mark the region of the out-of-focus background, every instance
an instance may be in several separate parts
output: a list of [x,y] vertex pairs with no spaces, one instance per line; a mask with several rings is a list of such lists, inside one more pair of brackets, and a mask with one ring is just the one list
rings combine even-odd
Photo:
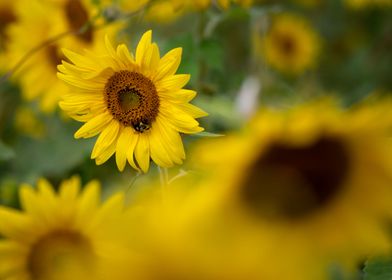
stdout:
[[[198,95],[192,103],[208,112],[209,116],[199,120],[206,131],[199,135],[182,137],[188,152],[195,142],[240,130],[260,108],[286,109],[301,103],[325,97],[333,99],[343,107],[351,107],[390,96],[392,92],[392,0],[327,0],[255,1],[162,1],[46,0],[0,0],[0,72],[2,76],[0,83],[0,204],[18,208],[18,188],[21,183],[34,183],[39,177],[45,177],[55,185],[74,174],[80,174],[83,183],[95,178],[101,181],[106,195],[118,190],[126,190],[129,198],[159,176],[156,168],[152,167],[148,174],[140,175],[128,165],[123,173],[118,171],[113,157],[105,164],[97,166],[90,156],[95,139],[76,140],[73,136],[80,124],[66,116],[56,104],[67,87],[56,78],[56,66],[63,58],[61,50],[64,46],[78,52],[85,48],[99,48],[104,39],[102,33],[111,33],[114,42],[125,43],[133,51],[141,35],[148,29],[153,29],[153,40],[157,42],[163,54],[175,47],[183,47],[183,56],[178,73],[191,73],[191,81],[186,87],[197,91]],[[189,171],[185,165],[169,169],[170,177]],[[88,21],[98,26],[94,32],[81,30]]]

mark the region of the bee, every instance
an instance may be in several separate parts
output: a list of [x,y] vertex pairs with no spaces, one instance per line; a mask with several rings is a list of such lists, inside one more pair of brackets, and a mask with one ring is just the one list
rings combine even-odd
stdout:
[[133,125],[133,128],[138,132],[143,133],[145,131],[149,130],[151,126],[149,124],[142,121],[138,122],[138,123]]

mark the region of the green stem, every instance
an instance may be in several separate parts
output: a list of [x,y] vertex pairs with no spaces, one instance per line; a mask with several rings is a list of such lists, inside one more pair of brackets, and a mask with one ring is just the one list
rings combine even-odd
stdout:
[[162,200],[163,202],[166,201],[167,193],[167,189],[169,182],[168,170],[169,169],[158,166],[158,169],[160,177],[161,188]]

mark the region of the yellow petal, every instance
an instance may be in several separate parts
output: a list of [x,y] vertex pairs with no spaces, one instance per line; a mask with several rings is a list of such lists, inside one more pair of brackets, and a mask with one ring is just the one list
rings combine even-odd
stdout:
[[167,53],[165,56],[163,56],[159,63],[158,69],[156,74],[154,78],[154,81],[158,81],[162,79],[162,78],[166,76],[170,76],[175,74],[181,62],[182,48],[175,48]]
[[104,163],[115,153],[116,149],[117,139],[118,138],[116,135],[116,138],[109,147],[106,148],[95,160],[96,164],[99,165],[103,164]]
[[98,94],[102,93],[104,89],[103,85],[100,83],[96,83],[91,81],[83,80],[79,78],[72,75],[68,75],[57,72],[57,77],[62,80],[76,88],[88,91],[94,92]]
[[22,207],[34,220],[37,225],[39,222],[39,227],[41,227],[48,222],[46,213],[44,212],[48,209],[43,209],[38,196],[31,186],[29,186],[25,185],[20,188],[20,199]]
[[143,61],[146,59],[145,56],[148,51],[149,51],[151,43],[152,31],[150,30],[146,32],[145,32],[142,37],[136,49],[136,63],[141,66],[143,65]]
[[21,240],[26,241],[31,236],[27,236],[31,225],[33,225],[31,221],[28,217],[13,209],[0,206],[0,234],[5,237],[15,240]]
[[80,191],[81,184],[81,180],[79,176],[74,176],[69,179],[62,182],[59,188],[59,195],[60,197],[63,201],[72,202],[76,201],[76,197],[77,198]]
[[149,168],[150,158],[150,145],[148,135],[145,134],[147,133],[141,133],[140,135],[139,133],[139,138],[135,148],[135,158],[137,162],[137,164],[142,170],[145,174],[147,172]]
[[163,101],[160,105],[160,111],[165,118],[166,116],[166,120],[173,124],[174,126],[182,128],[189,128],[198,126],[199,124],[195,119],[188,114],[184,113],[182,110],[171,104],[167,102],[163,103]]
[[132,149],[132,152],[136,144],[137,139],[136,134],[131,127],[126,127],[124,128],[123,128],[119,135],[116,148],[116,163],[119,170],[122,171],[124,170],[126,163],[127,155],[130,149]]
[[159,125],[156,121],[151,129],[150,136],[150,145],[151,157],[154,162],[158,165],[164,167],[169,167],[173,166],[173,162],[172,162],[171,158],[167,152],[160,135],[159,131],[157,127]]
[[135,153],[135,148],[139,140],[139,133],[134,133],[134,138],[129,147],[127,154],[127,160],[130,165],[136,170],[140,171],[140,168],[136,165],[135,160],[134,151]]
[[177,74],[179,75],[174,75],[166,77],[156,83],[159,90],[160,91],[176,91],[180,89],[188,83],[190,79],[190,75],[188,74]]
[[181,104],[175,104],[175,106],[176,106],[184,112],[188,114],[194,118],[199,118],[203,117],[208,116],[208,113],[198,107],[188,103],[183,103]]
[[73,63],[76,65],[81,66],[87,70],[96,70],[97,66],[97,64],[93,61],[85,56],[78,54],[70,50],[66,49],[62,49],[62,51],[67,58]]
[[105,35],[105,46],[107,51],[112,58],[116,58],[117,56],[116,57],[116,52],[113,47],[109,39],[108,35]]
[[181,89],[177,91],[164,91],[159,93],[160,98],[162,99],[166,99],[169,101],[176,103],[186,103],[192,100],[196,95],[197,94],[196,91],[191,90],[187,89]]
[[93,234],[99,234],[100,227],[108,225],[106,224],[112,220],[117,220],[122,213],[124,209],[124,195],[120,193],[110,197],[99,209],[95,216],[92,219],[90,224],[85,229]]
[[103,130],[99,136],[94,146],[91,157],[93,159],[97,158],[103,152],[110,146],[111,146],[113,142],[117,141],[118,133],[119,135],[120,125],[118,121],[113,119]]
[[135,62],[135,60],[133,56],[129,51],[126,45],[124,44],[122,44],[117,47],[117,54],[121,60],[126,61],[128,65],[129,64],[134,64]]
[[98,181],[95,180],[88,183],[85,187],[78,201],[78,208],[77,215],[75,219],[75,227],[79,228],[83,228],[84,224],[88,222],[98,208],[99,203],[100,199],[100,185]]
[[74,136],[76,139],[81,138],[87,138],[92,137],[96,135],[102,131],[108,124],[108,123],[112,121],[113,117],[111,114],[106,111],[103,113],[98,115],[91,119],[87,122],[77,131],[76,132]]
[[164,144],[164,146],[168,151],[170,154],[173,161],[177,164],[181,164],[183,159],[185,159],[185,153],[181,137],[178,132],[173,129],[170,125],[164,125],[164,123],[160,117],[158,117],[156,121],[158,125],[156,127],[160,134],[160,138],[161,138]]
[[160,61],[160,57],[159,48],[157,44],[155,43],[153,43],[151,47],[152,51],[151,60],[149,66],[149,68],[155,71],[156,68],[157,70]]

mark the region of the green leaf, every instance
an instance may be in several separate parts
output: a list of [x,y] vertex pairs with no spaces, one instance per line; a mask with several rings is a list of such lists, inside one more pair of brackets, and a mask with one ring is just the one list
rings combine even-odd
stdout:
[[200,48],[201,54],[201,55],[204,59],[209,69],[217,70],[218,71],[223,72],[224,70],[224,54],[222,45],[219,41],[212,39],[206,39],[201,42]]
[[45,121],[47,130],[45,136],[41,139],[35,139],[22,137],[17,140],[15,144],[15,157],[11,163],[16,176],[26,181],[39,177],[56,176],[62,177],[64,173],[66,173],[73,169],[83,162],[89,156],[95,139],[74,139],[73,135],[80,125],[72,121],[64,122],[55,117],[48,117]]
[[0,140],[0,161],[6,161],[13,158],[15,154],[13,150],[9,147],[6,145]]
[[205,131],[201,131],[203,132],[200,132],[196,134],[192,134],[192,136],[203,137],[211,137],[215,138],[216,137],[221,137],[225,135],[221,134],[218,134]]
[[392,279],[392,257],[386,257],[382,258],[376,258],[368,260],[365,265],[364,271],[365,273],[364,280],[388,280]]

